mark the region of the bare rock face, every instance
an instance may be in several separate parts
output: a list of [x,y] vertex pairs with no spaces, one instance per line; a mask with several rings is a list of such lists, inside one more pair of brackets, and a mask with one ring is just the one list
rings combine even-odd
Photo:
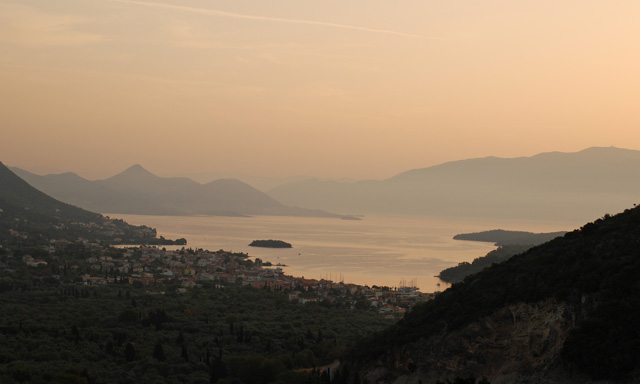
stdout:
[[591,306],[585,296],[573,305],[551,299],[535,303],[523,303],[506,306],[496,311],[491,315],[452,332],[445,330],[427,339],[422,339],[388,351],[386,355],[358,370],[363,383],[425,384],[456,377],[473,375],[478,378],[485,377],[493,384],[512,383],[582,383],[590,381],[584,377],[572,377],[571,368],[561,362],[560,354],[564,343],[570,331],[575,328]]

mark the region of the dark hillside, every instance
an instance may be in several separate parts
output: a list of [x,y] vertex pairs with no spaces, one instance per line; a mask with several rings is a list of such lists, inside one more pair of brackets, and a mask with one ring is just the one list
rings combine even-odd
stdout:
[[0,241],[9,244],[25,247],[43,244],[49,244],[50,240],[60,240],[75,241],[79,238],[106,244],[122,243],[145,244],[167,244],[173,242],[168,240],[156,238],[156,230],[145,226],[132,226],[121,220],[113,220],[98,214],[59,201],[34,188],[6,167],[0,162]]
[[[581,373],[594,380],[619,380],[627,378],[638,368],[640,353],[640,220],[640,210],[634,208],[612,217],[606,216],[565,235],[468,277],[437,296],[434,300],[416,308],[397,324],[385,331],[372,337],[364,344],[355,349],[352,356],[363,368],[368,362],[387,356],[394,348],[408,350],[412,343],[468,329],[510,306],[527,304],[542,307],[542,303],[555,303],[553,307],[566,309],[560,320],[568,327],[567,335],[555,335],[555,340],[564,338],[560,353],[544,364],[544,369],[562,364],[564,374],[574,369],[576,374]],[[498,361],[485,361],[484,365],[505,366],[509,357],[498,355]],[[434,368],[414,363],[413,370],[419,368],[425,371]],[[394,375],[401,376],[412,372],[397,370],[395,366]],[[439,354],[458,354],[445,348]],[[411,355],[413,361],[420,361],[420,355]]]
[[28,237],[30,232],[46,233],[54,233],[59,232],[62,238],[67,237],[62,234],[61,225],[68,225],[72,223],[97,221],[101,219],[101,215],[84,210],[58,201],[32,187],[0,163],[0,239],[19,238],[26,240],[39,241]]
[[12,172],[0,162],[0,199],[4,213],[13,210],[20,216],[32,216],[36,215],[42,217],[63,217],[70,220],[74,220],[85,221],[100,218],[99,214],[93,213],[74,206],[63,203],[54,199],[34,188],[25,181]]
[[499,263],[504,261],[515,255],[526,251],[534,245],[504,245],[487,253],[485,256],[474,259],[471,263],[467,262],[460,262],[458,265],[442,270],[438,276],[442,281],[449,283],[456,283],[461,281],[468,275],[479,272],[495,263]]
[[448,268],[440,272],[438,277],[442,280],[449,283],[461,282],[468,275],[479,272],[495,263],[501,262],[517,254],[524,252],[532,247],[549,241],[563,235],[567,232],[535,233],[519,231],[508,231],[499,229],[480,232],[454,235],[453,239],[460,240],[491,242],[500,247],[490,252],[485,256],[474,259],[471,263],[467,262],[461,262],[456,266]]

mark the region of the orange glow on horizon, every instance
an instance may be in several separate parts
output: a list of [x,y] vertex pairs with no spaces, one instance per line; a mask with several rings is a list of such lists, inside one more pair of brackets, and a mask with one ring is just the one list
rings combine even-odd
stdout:
[[630,1],[607,3],[574,1],[521,3],[504,0],[487,2],[428,2],[412,0],[401,3],[363,1],[314,3],[288,0],[276,3],[219,1],[106,1],[78,4],[69,0],[24,2],[5,0],[0,3],[0,120],[2,131],[0,162],[30,169],[76,172],[91,179],[110,176],[137,162],[161,175],[196,173],[282,177],[304,175],[328,178],[383,179],[403,171],[465,158],[489,156],[516,157],[551,151],[573,152],[592,146],[614,146],[640,150],[640,95],[640,50],[640,4]]

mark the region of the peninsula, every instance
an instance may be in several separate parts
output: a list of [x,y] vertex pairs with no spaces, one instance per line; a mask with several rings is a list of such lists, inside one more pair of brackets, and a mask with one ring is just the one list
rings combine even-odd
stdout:
[[491,242],[496,244],[496,246],[511,245],[538,245],[551,240],[557,237],[562,236],[566,233],[566,231],[546,233],[536,233],[520,231],[513,231],[498,229],[473,233],[468,233],[455,235],[452,239],[461,240],[487,242]]

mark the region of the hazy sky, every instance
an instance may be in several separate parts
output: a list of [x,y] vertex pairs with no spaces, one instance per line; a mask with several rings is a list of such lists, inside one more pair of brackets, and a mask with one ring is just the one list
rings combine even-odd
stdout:
[[318,177],[385,178],[403,171],[464,158],[488,156],[514,157],[555,150],[571,152],[597,145],[640,149],[640,1],[573,0],[473,1],[439,0],[222,0],[0,0],[0,162],[36,171],[73,171],[90,178],[108,177],[137,162],[161,176],[195,173],[260,175],[278,177],[304,174]]

